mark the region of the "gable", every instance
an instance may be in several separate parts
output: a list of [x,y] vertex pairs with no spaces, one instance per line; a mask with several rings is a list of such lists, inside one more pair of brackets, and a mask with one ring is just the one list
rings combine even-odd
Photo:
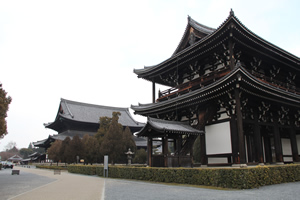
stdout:
[[188,23],[186,27],[185,31],[181,40],[174,53],[172,54],[174,55],[194,44],[203,38],[215,31],[215,29],[209,27],[199,23],[194,20],[189,16],[188,17]]

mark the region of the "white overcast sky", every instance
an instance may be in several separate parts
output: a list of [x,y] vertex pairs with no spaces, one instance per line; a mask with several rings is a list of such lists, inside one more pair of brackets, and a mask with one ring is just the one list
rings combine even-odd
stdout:
[[[56,134],[56,132],[44,128],[43,123],[54,122],[58,109],[60,98],[76,101],[101,105],[120,107],[130,107],[131,104],[148,103],[152,101],[151,92],[152,84],[136,77],[132,70],[157,64],[169,58],[176,48],[185,30],[188,15],[198,22],[216,29],[228,16],[231,8],[242,23],[253,32],[266,40],[287,51],[299,57],[300,53],[300,0],[289,0],[251,1],[233,0],[229,1],[221,0],[151,0],[147,1],[141,0],[99,1],[85,0],[53,0],[49,1],[41,0],[0,0],[0,81],[4,88],[13,99],[8,112],[8,134],[0,142],[0,152],[11,141],[16,142],[18,148],[28,147],[29,143],[47,138],[49,134]],[[144,119],[134,115],[135,120],[143,121]]]

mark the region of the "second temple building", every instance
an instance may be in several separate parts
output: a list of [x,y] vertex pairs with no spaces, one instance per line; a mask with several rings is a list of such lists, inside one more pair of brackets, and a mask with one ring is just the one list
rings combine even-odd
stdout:
[[[137,135],[141,137],[147,137],[148,145],[148,162],[150,166],[162,166],[166,167],[179,166],[193,166],[192,149],[195,139],[200,136],[200,155],[201,165],[238,165],[242,166],[254,164],[299,162],[300,132],[300,58],[295,56],[263,39],[245,27],[231,11],[227,19],[216,29],[205,26],[188,17],[188,22],[182,38],[172,56],[166,60],[154,66],[133,70],[138,77],[153,82],[153,103],[134,105],[130,106],[137,114],[149,117],[146,125]],[[158,140],[163,142],[162,155],[154,155],[152,151],[152,142]],[[155,96],[155,88],[156,84],[168,86],[167,90],[159,92],[158,97]],[[175,151],[171,154],[168,149],[171,143]]]

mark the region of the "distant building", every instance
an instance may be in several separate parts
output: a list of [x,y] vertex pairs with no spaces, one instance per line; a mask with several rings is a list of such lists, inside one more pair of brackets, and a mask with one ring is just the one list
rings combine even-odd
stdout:
[[6,160],[9,161],[13,163],[20,163],[23,159],[23,158],[17,155],[15,155],[11,157]]
[[[164,141],[163,159],[149,152],[148,161],[152,167],[156,163],[161,166],[179,166],[178,159],[193,155],[191,148],[198,134],[200,135],[201,147],[201,165],[241,165],[270,163],[299,162],[300,134],[300,58],[295,56],[263,39],[251,31],[239,21],[232,10],[227,19],[216,29],[205,26],[188,17],[188,22],[183,36],[173,55],[169,58],[156,65],[134,70],[138,77],[153,82],[153,102],[148,104],[141,104],[131,107],[138,115],[148,116],[147,129],[143,129],[137,135],[148,138],[148,147],[151,147],[153,139],[157,137]],[[167,90],[159,92],[158,98],[155,97],[155,89],[156,83],[171,87]],[[190,125],[203,133],[185,131],[184,126],[179,122],[186,122]],[[168,146],[172,142],[176,148],[173,154],[169,153]],[[167,122],[176,122],[171,124]],[[155,126],[159,123],[159,127]]]
[[[55,121],[44,125],[47,128],[57,131],[58,134],[54,135],[51,135],[46,139],[32,143],[36,147],[41,147],[46,149],[50,147],[51,143],[57,140],[63,140],[67,137],[73,138],[73,136],[77,135],[81,138],[86,134],[92,136],[96,134],[99,127],[99,121],[100,117],[112,117],[112,112],[120,112],[122,116],[119,116],[119,122],[124,128],[128,126],[133,134],[138,131],[146,124],[135,121],[131,115],[128,108],[124,108],[104,106],[72,101],[64,99],[61,99]],[[141,145],[138,147],[146,147],[146,141],[135,137],[135,140],[137,140],[137,145]]]

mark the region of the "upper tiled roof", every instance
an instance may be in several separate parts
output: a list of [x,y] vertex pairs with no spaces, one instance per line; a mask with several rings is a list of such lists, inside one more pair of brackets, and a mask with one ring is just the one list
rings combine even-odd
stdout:
[[[236,31],[236,35],[242,38],[238,40],[241,40],[249,42],[253,45],[260,46],[261,49],[263,49],[263,53],[273,59],[275,58],[284,62],[289,63],[289,67],[299,70],[300,62],[298,57],[288,52],[265,40],[249,30],[246,26],[242,24],[234,14],[235,13],[231,10],[230,14],[226,20],[215,30],[200,24],[195,21],[191,19],[187,26],[185,33],[175,52],[171,57],[164,61],[156,65],[149,67],[145,67],[141,69],[134,69],[134,73],[138,75],[139,78],[143,78],[150,81],[156,81],[154,82],[164,85],[168,85],[162,81],[158,78],[163,72],[171,69],[178,65],[178,61],[182,63],[193,54],[204,52],[208,51],[209,45],[211,42],[216,40],[221,35],[225,32],[229,30],[227,26],[231,24],[231,22],[236,25],[231,27]],[[186,40],[186,35],[188,35],[188,27],[191,27],[193,25],[196,30],[196,27],[204,33],[204,30],[212,31],[204,37],[203,37],[192,45],[182,49],[179,47],[183,47],[182,42]],[[232,39],[237,40],[239,39],[235,37]]]
[[99,118],[102,117],[112,117],[112,113],[115,112],[120,112],[122,116],[119,116],[119,120],[118,122],[124,126],[135,127],[140,127],[144,126],[144,124],[138,122],[133,119],[130,113],[128,108],[113,107],[105,106],[90,104],[79,102],[72,101],[64,99],[61,99],[59,110],[57,116],[55,120],[58,120],[60,116],[61,117],[71,120],[80,122],[95,123],[99,123]]
[[189,16],[188,17],[188,22],[184,33],[181,40],[178,45],[175,51],[174,50],[173,56],[183,49],[184,49],[185,44],[190,37],[191,33],[191,28],[195,30],[193,32],[197,38],[201,39],[202,38],[210,34],[216,30],[216,29],[206,26],[202,24],[201,24],[193,19]]

